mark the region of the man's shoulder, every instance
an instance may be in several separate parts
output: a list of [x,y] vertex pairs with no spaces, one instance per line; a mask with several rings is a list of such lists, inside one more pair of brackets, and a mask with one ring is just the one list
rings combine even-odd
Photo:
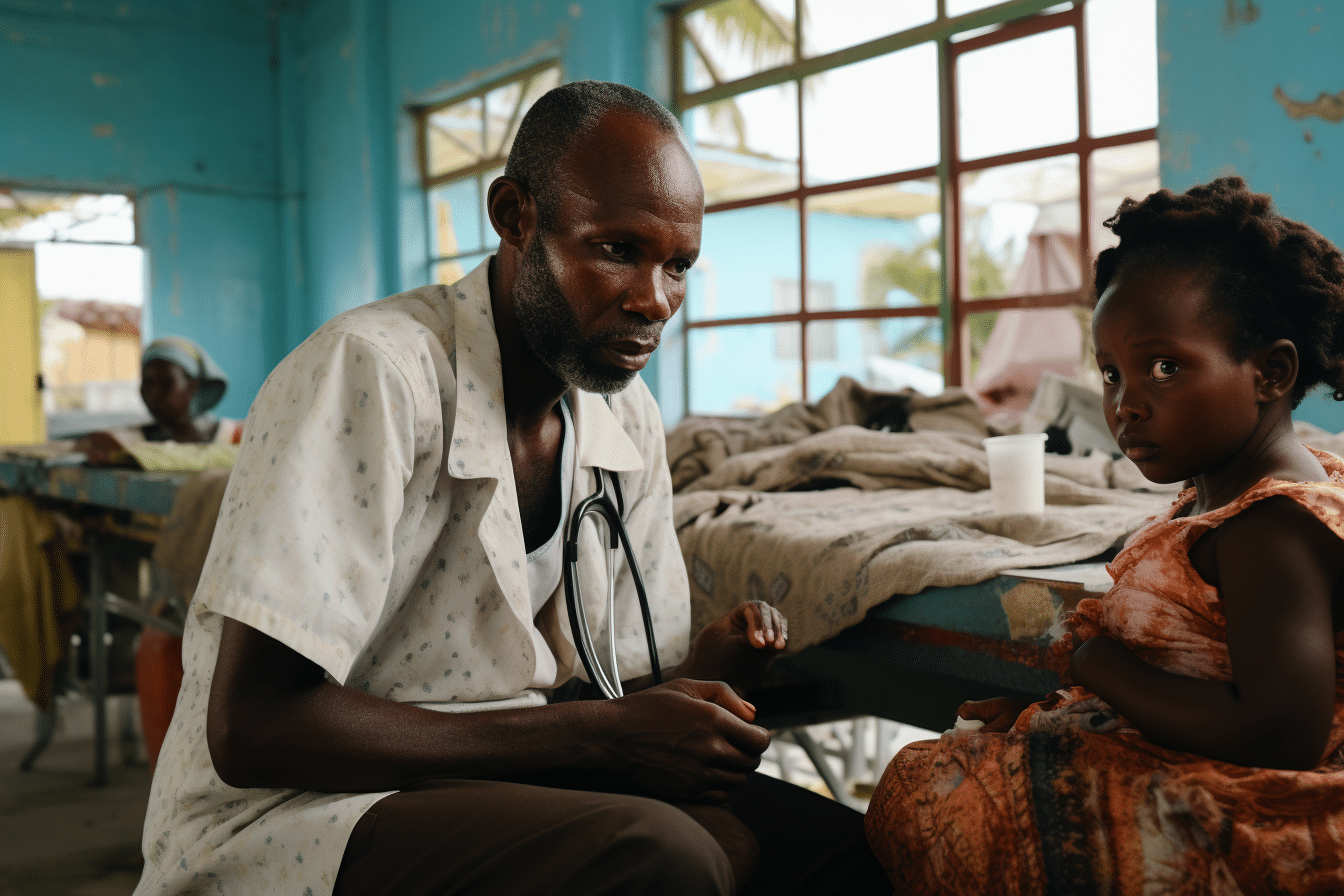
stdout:
[[320,327],[314,335],[329,337],[354,337],[369,342],[396,358],[409,346],[434,340],[446,346],[451,346],[454,327],[453,305],[447,299],[447,288],[436,283],[387,297],[349,310],[335,316]]

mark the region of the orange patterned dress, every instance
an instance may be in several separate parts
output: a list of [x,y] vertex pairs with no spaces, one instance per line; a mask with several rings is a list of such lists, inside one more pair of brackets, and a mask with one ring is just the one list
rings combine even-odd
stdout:
[[[901,894],[1056,894],[1344,894],[1344,679],[1337,673],[1334,721],[1323,760],[1313,771],[1294,771],[1243,767],[1161,747],[1149,741],[1095,695],[1079,687],[1057,692],[1023,712],[1009,733],[948,732],[939,740],[909,745],[892,760],[877,788],[866,817],[867,838]],[[1176,517],[1195,497],[1193,488],[1182,492],[1171,509],[1137,531],[1110,567],[1116,585],[1101,599],[1082,600],[1070,622],[1073,632],[1058,643],[1065,657],[1073,645],[1101,631],[1119,639],[1157,667],[1214,681],[1232,678],[1219,593],[1198,577],[1187,552],[1200,536],[1261,498],[1280,494],[1299,502],[1344,539],[1344,463],[1332,455],[1314,451],[1330,475],[1328,483],[1263,480],[1226,507],[1195,516]],[[1337,670],[1343,667],[1344,635],[1336,635]]]

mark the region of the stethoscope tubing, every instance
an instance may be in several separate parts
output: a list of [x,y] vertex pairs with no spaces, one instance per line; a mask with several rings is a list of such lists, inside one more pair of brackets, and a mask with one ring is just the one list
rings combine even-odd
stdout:
[[[596,491],[576,506],[568,524],[564,548],[564,583],[568,613],[576,648],[590,680],[609,698],[623,696],[623,691],[616,659],[615,618],[615,586],[617,549],[623,549],[639,601],[654,682],[660,685],[662,678],[650,609],[645,586],[630,538],[621,517],[623,500],[619,481],[615,473],[595,467]],[[599,661],[585,613],[580,608],[581,598],[578,577],[578,541],[580,526],[588,514],[600,515],[607,524],[610,541],[608,549],[606,610],[609,630],[609,647],[610,677]],[[607,490],[607,476],[611,478],[614,500]]]

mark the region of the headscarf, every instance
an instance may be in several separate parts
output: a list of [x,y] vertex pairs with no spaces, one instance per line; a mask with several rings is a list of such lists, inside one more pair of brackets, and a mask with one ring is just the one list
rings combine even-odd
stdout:
[[198,386],[190,405],[189,411],[193,417],[203,414],[222,400],[228,385],[227,375],[196,342],[181,336],[165,336],[151,342],[142,353],[142,367],[154,360],[164,360],[179,365],[190,378],[197,380]]

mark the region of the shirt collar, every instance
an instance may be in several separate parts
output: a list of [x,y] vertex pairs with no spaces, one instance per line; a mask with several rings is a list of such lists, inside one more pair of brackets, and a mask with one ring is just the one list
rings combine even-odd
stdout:
[[[448,301],[454,304],[456,402],[448,460],[450,475],[460,479],[486,478],[509,479],[507,443],[501,359],[490,298],[489,258],[448,289]],[[568,396],[574,420],[578,464],[582,467],[599,467],[613,471],[628,471],[644,469],[642,456],[602,396],[571,387]],[[474,430],[480,438],[469,438],[465,434]]]

